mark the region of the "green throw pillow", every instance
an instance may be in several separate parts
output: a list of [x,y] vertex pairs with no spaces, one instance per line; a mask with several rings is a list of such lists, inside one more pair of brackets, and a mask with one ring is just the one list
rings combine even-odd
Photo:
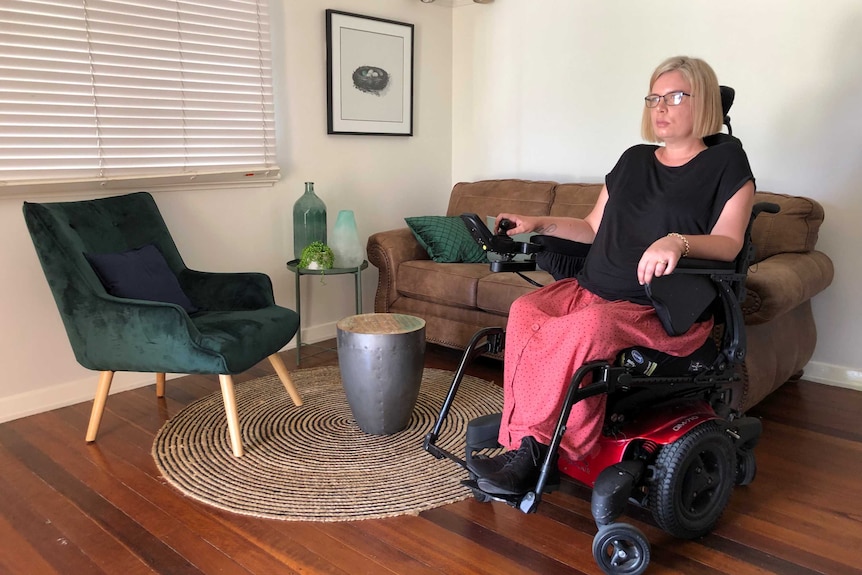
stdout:
[[477,244],[468,231],[463,221],[458,216],[423,216],[406,218],[406,222],[419,242],[429,255],[433,261],[443,263],[478,263],[487,262],[485,251]]

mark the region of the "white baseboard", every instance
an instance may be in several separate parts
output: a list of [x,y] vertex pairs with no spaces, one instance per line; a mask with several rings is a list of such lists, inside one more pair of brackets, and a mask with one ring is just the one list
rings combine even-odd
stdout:
[[[337,321],[307,328],[302,331],[302,338],[303,344],[308,344],[317,343],[324,340],[335,338],[337,334]],[[293,344],[295,348],[295,340]]]
[[862,391],[862,370],[818,362],[809,362],[804,369],[803,379],[818,383]]
[[[99,376],[98,372],[92,372],[92,375],[86,378],[5,397],[0,398],[0,423],[68,406],[87,401],[92,401],[97,389]],[[154,373],[119,372],[114,375],[111,387],[111,394],[151,385],[155,383]],[[167,374],[166,378],[175,378],[177,374]]]
[[[92,372],[91,376],[78,380],[46,387],[6,397],[0,397],[0,423],[84,402],[91,402],[95,395],[99,376],[98,372]],[[116,372],[113,378],[110,395],[154,384],[155,380],[153,373],[124,372]],[[336,327],[334,322],[303,331],[303,338],[308,344],[334,337]],[[185,374],[165,374],[168,380],[180,377]],[[282,351],[295,347],[295,341],[291,341]]]

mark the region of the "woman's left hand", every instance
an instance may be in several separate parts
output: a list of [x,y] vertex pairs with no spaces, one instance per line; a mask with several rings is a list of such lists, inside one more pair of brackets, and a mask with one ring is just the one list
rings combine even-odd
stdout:
[[665,236],[655,241],[643,254],[639,262],[637,270],[639,284],[643,285],[651,283],[653,278],[668,275],[673,272],[681,256],[679,249],[678,242],[675,238]]

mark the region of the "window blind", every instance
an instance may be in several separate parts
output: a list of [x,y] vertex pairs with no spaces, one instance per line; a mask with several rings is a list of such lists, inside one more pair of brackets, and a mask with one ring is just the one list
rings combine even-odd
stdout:
[[266,0],[11,0],[0,3],[0,192],[14,186],[98,182],[104,187],[235,181],[274,181],[277,177],[269,24]]

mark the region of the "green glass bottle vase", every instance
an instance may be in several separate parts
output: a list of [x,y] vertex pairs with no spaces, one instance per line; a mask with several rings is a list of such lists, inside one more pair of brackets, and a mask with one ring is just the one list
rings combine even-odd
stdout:
[[294,259],[300,259],[304,248],[315,241],[327,243],[327,220],[325,203],[314,193],[314,182],[305,182],[305,192],[296,202],[293,207],[294,243]]

